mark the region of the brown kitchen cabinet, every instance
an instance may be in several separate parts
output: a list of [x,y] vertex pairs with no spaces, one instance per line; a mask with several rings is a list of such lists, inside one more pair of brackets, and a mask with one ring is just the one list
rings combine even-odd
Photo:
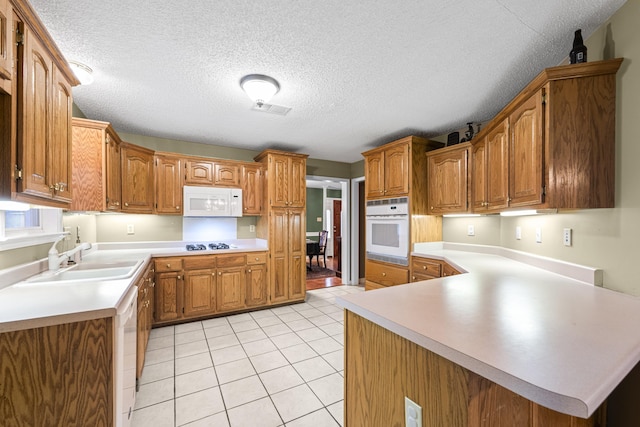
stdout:
[[71,133],[72,99],[71,86],[79,83],[27,2],[17,1],[13,4],[16,18],[14,27],[18,30],[8,39],[17,68],[13,73],[11,109],[16,115],[4,117],[16,133],[6,132],[1,138],[11,139],[14,134],[16,139],[8,144],[13,152],[5,161],[4,174],[0,181],[4,183],[2,191],[6,194],[8,189],[13,199],[33,203],[68,208],[72,198],[71,167]]
[[232,254],[230,255],[219,255],[217,261],[218,265],[217,274],[218,283],[216,288],[217,298],[217,311],[221,311],[237,310],[245,307],[246,277],[246,256],[243,254]]
[[121,206],[121,173],[120,156],[121,140],[110,124],[106,122],[77,118],[72,118],[72,149],[73,153],[72,166],[72,182],[75,190],[70,210],[75,211],[119,211]]
[[11,87],[11,83],[13,71],[13,66],[12,62],[13,54],[13,49],[11,45],[13,22],[12,24],[13,12],[9,0],[0,0],[0,91],[10,94],[12,92]]
[[508,206],[509,185],[509,123],[507,119],[488,129],[486,136],[473,141],[471,151],[471,201],[473,213],[484,213],[498,211]]
[[407,267],[400,266],[373,260],[367,259],[366,261],[365,276],[365,290],[367,291],[380,288],[405,284],[409,282],[409,272]]
[[155,268],[155,291],[154,295],[155,301],[154,324],[177,320],[182,317],[182,309],[183,303],[182,299],[184,282],[183,262],[182,258],[169,257],[167,258],[158,258],[154,260]]
[[445,261],[429,258],[418,256],[411,256],[411,282],[414,282],[455,275],[461,272],[452,266]]
[[184,166],[185,170],[184,181],[184,185],[213,185],[214,179],[214,162],[210,160],[189,157],[184,159]]
[[288,153],[276,150],[265,150],[254,159],[262,164],[265,173],[265,188],[266,212],[258,220],[256,231],[257,237],[269,240],[269,259],[267,267],[269,280],[269,304],[304,300],[306,292],[306,160],[308,156],[303,154]]
[[241,185],[243,192],[243,215],[262,215],[263,209],[263,179],[262,166],[259,164],[242,164],[242,174]]
[[428,205],[428,214],[435,215],[469,212],[469,196],[468,188],[469,178],[468,174],[469,142],[458,145],[428,152],[427,157]]
[[153,213],[154,207],[154,151],[128,143],[123,143],[121,151],[121,158],[122,176],[126,178],[122,180],[122,211],[133,213]]
[[182,214],[183,210],[183,194],[181,158],[167,153],[155,153],[155,213],[162,214]]
[[267,253],[247,253],[247,259],[246,282],[246,307],[258,307],[266,305],[268,301],[268,284]]
[[153,262],[150,262],[142,276],[136,284],[138,288],[137,336],[137,349],[136,354],[137,358],[136,369],[136,385],[138,387],[144,366],[146,350],[153,321],[154,300],[153,302],[155,282],[154,275],[155,271]]
[[215,160],[213,168],[213,184],[216,186],[238,188],[240,188],[241,175],[240,174],[241,168],[240,164],[229,161],[223,161]]

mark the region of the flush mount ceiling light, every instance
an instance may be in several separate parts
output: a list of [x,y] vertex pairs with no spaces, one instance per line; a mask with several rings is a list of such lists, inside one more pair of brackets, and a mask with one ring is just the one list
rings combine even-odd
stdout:
[[258,107],[262,107],[274,95],[279,91],[279,85],[277,81],[269,76],[256,74],[252,74],[243,77],[240,81],[240,85],[250,98],[255,102]]
[[88,85],[92,83],[94,79],[92,74],[93,70],[86,65],[76,61],[69,61],[70,67],[82,85]]

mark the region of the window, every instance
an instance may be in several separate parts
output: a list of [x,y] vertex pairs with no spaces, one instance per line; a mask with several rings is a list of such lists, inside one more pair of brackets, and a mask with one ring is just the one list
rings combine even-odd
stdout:
[[5,230],[10,231],[30,230],[40,229],[41,220],[40,219],[40,210],[31,208],[29,210],[23,211],[5,211]]
[[62,232],[62,209],[47,208],[25,204],[9,201],[0,201],[0,250],[14,249],[52,241]]

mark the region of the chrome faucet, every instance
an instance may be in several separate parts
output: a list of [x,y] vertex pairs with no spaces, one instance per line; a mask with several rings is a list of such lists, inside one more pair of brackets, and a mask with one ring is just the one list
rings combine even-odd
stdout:
[[[78,245],[74,248],[60,255],[59,254],[55,246],[66,237],[63,235],[56,239],[51,248],[48,252],[48,262],[50,271],[55,271],[60,268],[61,264],[65,263],[69,260],[71,256],[77,253],[79,254],[79,258],[81,259],[81,255],[83,250],[87,250],[91,248],[91,244],[86,242]],[[79,261],[78,256],[75,261]]]

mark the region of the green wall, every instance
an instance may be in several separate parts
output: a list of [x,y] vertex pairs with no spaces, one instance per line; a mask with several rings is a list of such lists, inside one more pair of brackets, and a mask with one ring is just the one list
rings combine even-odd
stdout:
[[323,188],[307,188],[307,196],[306,215],[307,221],[306,232],[317,232],[322,230],[323,223],[317,221],[317,218],[323,218]]

